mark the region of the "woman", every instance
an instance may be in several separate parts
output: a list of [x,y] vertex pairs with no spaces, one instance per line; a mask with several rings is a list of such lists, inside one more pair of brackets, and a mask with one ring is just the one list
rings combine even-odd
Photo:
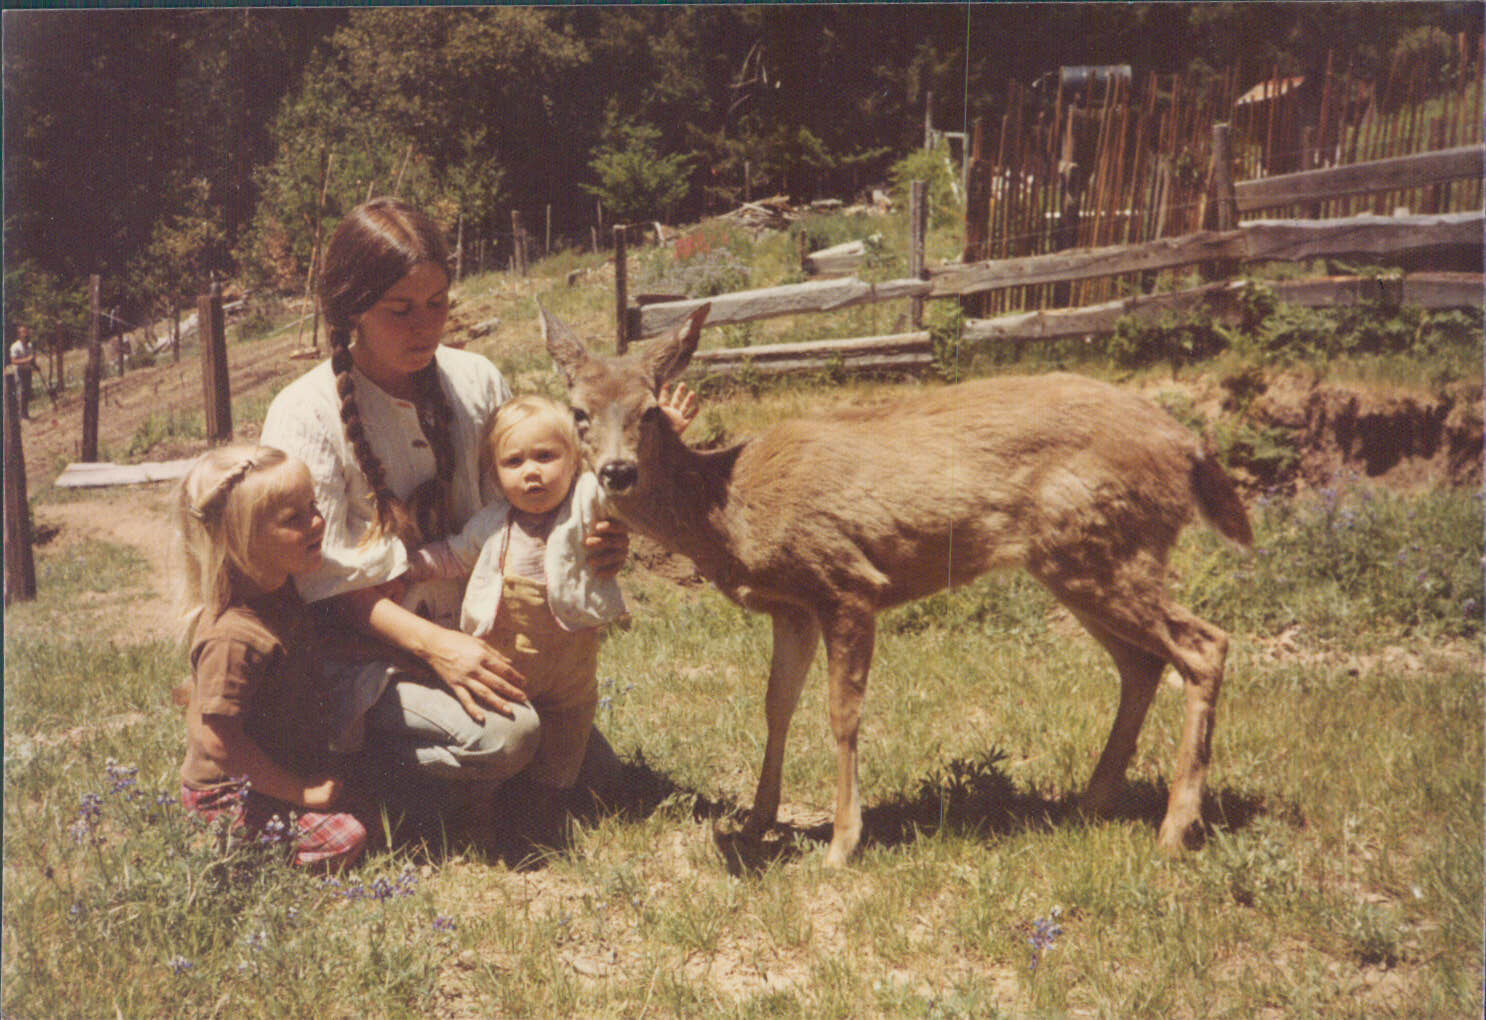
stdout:
[[[365,666],[366,650],[350,649],[335,671],[340,709],[332,727],[350,732],[347,748],[355,748],[358,717],[376,733],[371,745],[391,748],[403,770],[456,781],[479,802],[497,784],[519,772],[535,754],[540,723],[521,691],[522,676],[488,644],[457,629],[463,585],[453,580],[406,581],[409,550],[455,530],[499,492],[481,473],[478,448],[488,423],[511,392],[498,370],[482,356],[441,346],[450,286],[443,232],[425,215],[397,199],[381,198],[357,207],[342,221],[326,248],[318,293],[330,334],[331,358],[285,388],[271,404],[260,440],[307,463],[326,523],[322,566],[295,579],[306,602],[328,604],[337,618],[394,650]],[[627,557],[628,535],[620,524],[605,521],[587,539],[596,568],[613,574]],[[589,743],[589,759],[606,758],[613,773],[618,765],[601,736]],[[427,798],[427,790],[387,791],[413,809]],[[438,680],[400,666],[412,657]],[[589,761],[584,780],[594,783]]]

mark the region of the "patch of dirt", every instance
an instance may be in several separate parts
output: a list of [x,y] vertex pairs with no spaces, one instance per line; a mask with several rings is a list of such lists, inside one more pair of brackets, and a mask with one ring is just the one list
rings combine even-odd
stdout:
[[144,581],[150,593],[131,608],[127,621],[115,621],[135,637],[171,639],[175,634],[175,621],[171,600],[173,530],[169,513],[170,485],[158,483],[144,486],[120,487],[110,490],[106,502],[94,498],[65,503],[46,503],[36,506],[34,524],[37,537],[36,558],[68,556],[77,545],[92,542],[106,542],[126,546],[137,551],[150,565]]
[[1309,374],[1290,372],[1266,380],[1243,376],[1223,381],[1229,395],[1227,411],[1243,408],[1240,418],[1268,437],[1262,447],[1236,448],[1238,465],[1254,487],[1286,490],[1302,484],[1320,488],[1341,474],[1356,473],[1394,488],[1415,489],[1437,485],[1480,486],[1482,478],[1483,396],[1481,383],[1455,383],[1428,395],[1400,389],[1322,383]]

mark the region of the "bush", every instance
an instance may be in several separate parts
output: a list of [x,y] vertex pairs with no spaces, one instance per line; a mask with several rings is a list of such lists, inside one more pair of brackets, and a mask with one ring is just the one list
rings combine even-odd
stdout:
[[948,146],[942,145],[935,150],[917,150],[892,165],[889,174],[895,201],[905,208],[909,205],[911,182],[922,181],[927,182],[930,222],[935,227],[953,226],[964,219],[963,197],[958,192],[958,174],[950,158]]

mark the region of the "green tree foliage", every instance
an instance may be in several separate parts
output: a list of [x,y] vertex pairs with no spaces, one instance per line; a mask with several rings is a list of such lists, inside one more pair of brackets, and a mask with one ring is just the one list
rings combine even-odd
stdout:
[[686,196],[690,188],[688,173],[689,158],[680,154],[662,155],[656,147],[661,131],[648,125],[628,123],[612,123],[606,141],[596,150],[591,166],[598,180],[596,184],[584,184],[583,189],[596,196],[619,220],[632,221],[668,217]]
[[252,172],[271,152],[267,126],[285,83],[296,78],[314,41],[345,16],[340,12],[190,10],[168,11],[117,10],[113,11],[6,11],[4,18],[5,245],[8,259],[27,259],[41,271],[75,283],[96,272],[103,277],[105,306],[120,305],[128,319],[151,297],[138,289],[146,277],[137,267],[170,217],[209,216],[216,228],[199,237],[209,247],[192,255],[223,274],[233,271],[232,246],[257,201]]
[[[158,288],[191,289],[211,271],[298,290],[310,263],[317,217],[330,222],[371,193],[401,193],[472,237],[507,237],[512,208],[537,222],[550,210],[555,235],[588,238],[595,196],[624,207],[683,220],[776,192],[799,199],[852,196],[887,179],[894,162],[921,148],[926,110],[938,130],[965,131],[978,116],[997,126],[1009,81],[1032,83],[1063,65],[1129,63],[1140,72],[1241,66],[1241,78],[1313,70],[1333,49],[1356,78],[1376,75],[1401,51],[1450,56],[1457,32],[1479,46],[1480,6],[1461,3],[1375,4],[1244,4],[559,6],[555,7],[6,11],[3,36],[5,239],[7,260],[73,285],[95,271],[104,276],[105,306],[159,302]],[[619,187],[635,154],[651,156],[648,172]],[[319,206],[321,170],[330,165],[327,201]]]

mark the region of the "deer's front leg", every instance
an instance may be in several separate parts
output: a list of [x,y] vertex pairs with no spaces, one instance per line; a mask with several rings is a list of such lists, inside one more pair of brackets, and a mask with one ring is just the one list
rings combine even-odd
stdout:
[[773,651],[765,705],[768,732],[765,755],[751,812],[743,830],[744,837],[758,839],[776,820],[781,793],[784,752],[788,730],[820,638],[820,629],[813,615],[804,610],[778,611],[773,616]]
[[843,605],[829,622],[824,621],[829,673],[829,704],[832,726],[837,745],[838,776],[833,836],[825,861],[827,867],[843,867],[857,847],[861,837],[861,808],[857,762],[857,748],[861,711],[875,641],[875,617],[869,608]]

